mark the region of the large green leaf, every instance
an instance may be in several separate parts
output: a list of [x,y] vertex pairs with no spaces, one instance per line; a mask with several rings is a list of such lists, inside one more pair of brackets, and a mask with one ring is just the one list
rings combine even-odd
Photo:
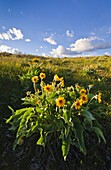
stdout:
[[62,143],[62,154],[64,158],[65,162],[66,160],[66,158],[68,154],[70,147],[71,139],[69,134],[68,137],[63,140]]
[[21,119],[17,133],[17,135],[18,137],[20,133],[21,135],[22,131],[25,131],[23,130],[27,129],[27,125],[29,120],[34,113],[34,109],[30,107],[29,108],[28,107],[22,116],[22,119]]
[[83,111],[82,114],[86,119],[88,121],[90,121],[95,120],[95,119],[92,114],[88,111],[86,110],[87,111]]
[[86,155],[86,151],[84,139],[84,131],[83,126],[79,123],[77,124],[75,124],[74,128],[75,126],[75,134],[77,141],[79,145],[78,145],[80,150]]
[[65,123],[69,123],[71,116],[70,111],[67,110],[63,110],[63,116]]
[[102,131],[97,127],[92,127],[92,129],[96,134],[98,136],[99,144],[100,142],[100,136],[102,138],[105,143],[106,143],[106,141]]

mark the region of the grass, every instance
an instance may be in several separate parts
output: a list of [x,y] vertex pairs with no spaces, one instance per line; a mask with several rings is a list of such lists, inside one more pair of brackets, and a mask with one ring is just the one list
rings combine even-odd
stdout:
[[[111,57],[107,56],[88,57],[70,58],[57,58],[43,57],[28,55],[16,55],[0,54],[0,129],[1,133],[0,144],[2,146],[0,150],[1,160],[2,164],[0,166],[1,169],[7,169],[11,170],[19,168],[24,169],[24,167],[28,167],[29,170],[31,169],[30,165],[35,166],[39,163],[40,169],[45,169],[47,166],[47,169],[66,169],[89,170],[93,170],[97,169],[106,170],[104,169],[110,170],[111,164],[111,157],[110,159],[111,151],[110,141],[111,127],[110,129],[111,121],[111,67],[110,69],[111,61]],[[8,131],[8,127],[5,123],[5,119],[9,117],[11,113],[8,108],[8,104],[16,109],[21,108],[21,102],[20,98],[24,96],[26,91],[21,83],[18,75],[22,75],[27,73],[33,66],[38,68],[39,67],[46,70],[47,82],[52,80],[47,76],[53,77],[53,75],[57,74],[61,77],[64,77],[66,86],[73,85],[76,83],[86,86],[90,84],[94,85],[93,91],[96,93],[101,91],[103,94],[102,98],[104,103],[108,106],[107,115],[101,120],[105,134],[107,144],[99,145],[96,144],[97,139],[90,137],[91,141],[87,141],[88,149],[88,153],[86,157],[85,157],[74,148],[71,149],[68,159],[68,161],[64,163],[58,148],[58,153],[56,150],[56,143],[53,147],[51,144],[50,148],[46,148],[45,151],[40,147],[34,148],[34,142],[36,137],[33,138],[33,140],[29,139],[30,147],[27,143],[20,147],[14,152],[11,150],[14,139],[14,134]],[[52,147],[54,152],[52,154]],[[32,162],[35,161],[35,164]],[[35,58],[35,60],[32,59]]]

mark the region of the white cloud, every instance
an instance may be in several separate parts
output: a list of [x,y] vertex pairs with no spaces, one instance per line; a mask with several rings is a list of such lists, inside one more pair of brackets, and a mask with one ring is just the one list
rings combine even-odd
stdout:
[[37,52],[38,52],[38,49],[34,50]]
[[63,47],[64,46],[59,45],[56,49],[52,49],[52,51],[50,51],[50,55],[51,54],[55,57],[68,57],[73,56],[78,54],[80,54],[75,51],[72,51]]
[[10,39],[10,35],[7,33],[4,33],[0,34],[0,39],[1,39],[4,40],[2,39],[9,40]]
[[32,40],[28,39],[25,39],[26,42],[30,42]]
[[76,41],[74,42],[76,43],[71,44],[69,48],[64,48],[63,46],[59,45],[56,49],[52,49],[52,51],[50,53],[55,57],[69,57],[74,56],[79,54],[83,54],[85,52],[90,52],[94,51],[99,50],[110,48],[111,48],[111,43],[110,43],[103,41],[103,39],[96,37],[89,37],[87,38],[83,38],[79,39]]
[[109,52],[105,52],[104,55],[111,56],[111,54]]
[[52,45],[56,45],[57,44],[55,40],[53,40],[53,33],[50,37],[44,38],[44,42],[45,41]]
[[95,32],[91,32],[90,34],[91,36],[95,36],[97,34]]
[[5,30],[7,28],[4,26],[2,26],[2,29]]
[[12,28],[13,29],[9,29],[9,33],[16,36],[13,38],[12,39],[12,40],[16,40],[23,39],[23,35],[24,36],[21,31],[20,29]]
[[1,45],[0,48],[0,52],[5,52],[14,53],[18,53],[20,51],[16,48],[13,48],[6,45]]
[[44,48],[42,47],[44,46],[40,46],[40,49]]
[[0,35],[0,39],[5,40],[18,40],[23,39],[23,35],[24,36],[21,31],[20,29],[12,28],[13,29],[9,29],[6,33],[1,33]]
[[82,38],[77,40],[76,42],[70,45],[70,48],[68,48],[69,50],[79,52],[79,53],[84,52],[95,51],[93,50],[102,49],[109,48],[111,47],[111,43],[104,42],[104,40],[100,38],[95,36],[95,37]]
[[73,37],[74,36],[74,32],[72,31],[67,30],[66,33],[67,37]]
[[46,54],[44,53],[42,53],[41,56],[46,57]]
[[93,49],[93,45],[90,43],[95,40],[96,40],[96,37],[92,37],[88,38],[84,38],[78,39],[75,43],[71,44],[69,50],[78,52],[91,51]]

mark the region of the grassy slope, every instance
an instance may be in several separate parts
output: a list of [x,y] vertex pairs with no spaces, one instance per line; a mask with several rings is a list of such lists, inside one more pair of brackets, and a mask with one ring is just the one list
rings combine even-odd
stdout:
[[[19,80],[18,75],[21,75],[29,70],[33,64],[37,67],[42,65],[47,71],[47,79],[50,71],[51,75],[57,74],[64,77],[66,85],[73,85],[76,83],[78,83],[86,86],[90,84],[94,84],[94,89],[93,87],[94,92],[102,91],[103,95],[103,100],[107,102],[110,107],[111,101],[111,93],[110,95],[111,89],[111,57],[106,56],[100,57],[99,56],[95,57],[65,58],[61,59],[55,58],[54,59],[50,58],[36,57],[37,58],[36,62],[30,62],[34,56],[14,56],[16,55],[5,56],[1,55],[0,58],[0,117],[1,121],[0,125],[0,129],[3,136],[0,140],[1,144],[6,143],[7,138],[6,133],[7,135],[7,127],[3,118],[7,118],[11,114],[7,106],[10,105],[16,109],[16,108],[20,107],[20,99],[23,93],[19,93],[23,90]],[[107,145],[103,145],[103,147],[95,145],[95,141],[90,143],[91,147],[87,157],[83,157],[79,156],[82,161],[84,161],[83,165],[81,164],[82,169],[84,168],[90,170],[92,166],[92,170],[97,168],[104,169],[110,167],[110,161],[111,149],[109,140],[111,132],[110,127],[111,119],[110,121],[110,116],[102,120],[103,125],[105,132],[107,141]],[[12,157],[8,155],[9,159],[4,155],[5,162],[8,166],[15,160],[9,161],[15,156],[13,152]],[[1,155],[5,148],[1,148],[0,155]],[[70,167],[68,162],[63,166]],[[74,163],[80,166],[79,161]],[[9,142],[12,143],[13,139]],[[11,152],[9,149],[9,153]],[[2,167],[6,168],[5,166]]]

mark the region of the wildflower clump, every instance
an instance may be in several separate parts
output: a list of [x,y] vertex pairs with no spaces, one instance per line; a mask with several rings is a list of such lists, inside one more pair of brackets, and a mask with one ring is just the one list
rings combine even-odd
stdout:
[[[62,152],[65,161],[66,159],[71,145],[75,145],[80,151],[86,155],[87,151],[85,144],[85,133],[96,133],[99,143],[101,139],[106,142],[99,122],[97,118],[103,114],[102,107],[102,102],[101,93],[97,94],[91,93],[91,86],[86,86],[89,88],[82,87],[76,83],[74,86],[66,87],[65,88],[64,79],[62,76],[61,78],[56,74],[53,79],[49,84],[46,84],[44,80],[46,76],[46,74],[42,72],[37,76],[33,76],[32,79],[34,89],[34,93],[30,92],[26,92],[26,97],[22,98],[23,104],[25,104],[25,107],[15,111],[10,107],[13,113],[10,117],[6,122],[11,124],[11,129],[15,131],[16,129],[16,139],[14,145],[14,149],[18,145],[24,143],[26,138],[31,137],[33,134],[38,133],[40,134],[40,138],[37,141],[37,145],[50,145],[50,141],[54,139],[55,141],[60,140]],[[40,89],[37,88],[36,83],[40,83]],[[53,137],[58,136],[58,139]],[[24,136],[24,141],[23,139]]]

